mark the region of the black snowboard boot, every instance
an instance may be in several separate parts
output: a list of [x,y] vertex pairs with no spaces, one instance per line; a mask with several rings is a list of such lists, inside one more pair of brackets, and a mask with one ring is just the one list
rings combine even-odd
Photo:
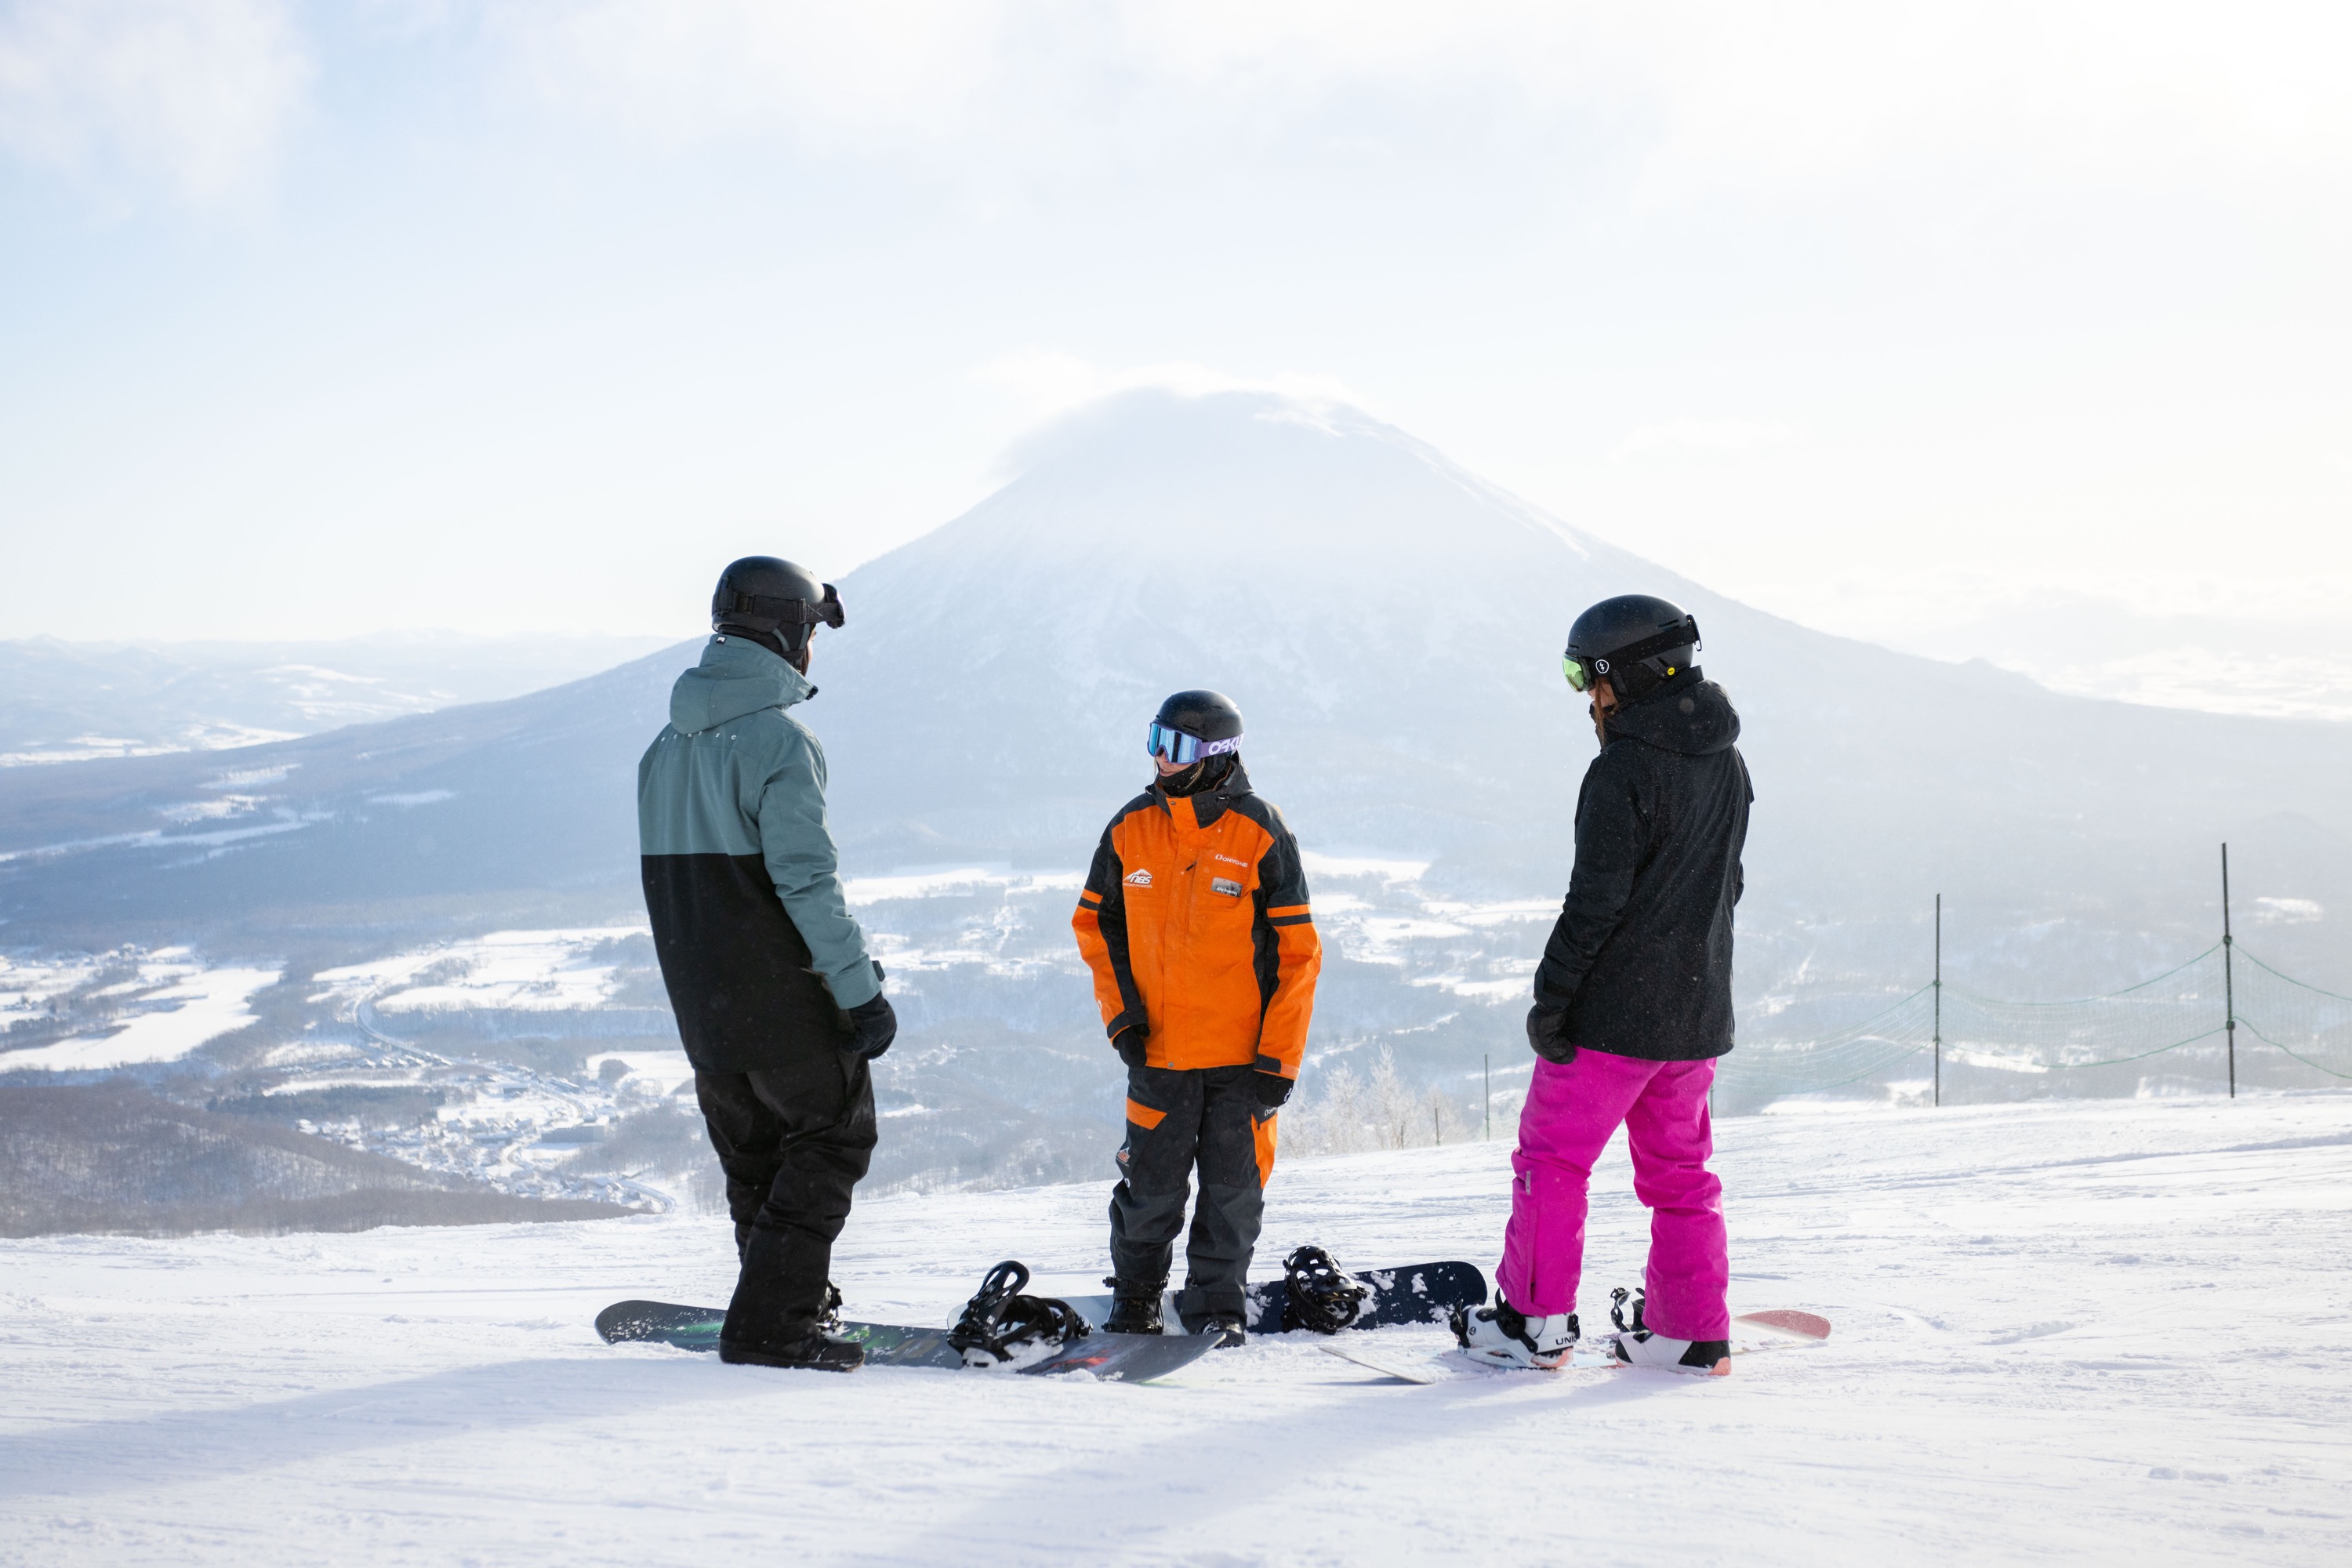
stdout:
[[1158,1334],[1166,1331],[1162,1313],[1162,1297],[1168,1281],[1163,1278],[1152,1280],[1124,1280],[1114,1276],[1104,1280],[1114,1295],[1113,1310],[1103,1327],[1107,1332],[1127,1334]]
[[808,1332],[796,1338],[751,1342],[720,1339],[719,1347],[720,1361],[732,1364],[749,1364],[787,1369],[852,1372],[863,1365],[866,1352],[861,1345],[827,1337],[812,1327]]
[[1218,1312],[1202,1318],[1193,1331],[1196,1334],[1216,1336],[1214,1348],[1235,1348],[1246,1344],[1247,1336],[1242,1320],[1238,1315]]

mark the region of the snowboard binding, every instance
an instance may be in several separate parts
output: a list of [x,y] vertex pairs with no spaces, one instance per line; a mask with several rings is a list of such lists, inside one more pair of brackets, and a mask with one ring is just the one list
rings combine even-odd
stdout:
[[1325,1248],[1310,1245],[1298,1247],[1286,1259],[1286,1327],[1302,1327],[1321,1334],[1335,1334],[1353,1325],[1361,1311],[1370,1288],[1349,1276]]
[[1092,1328],[1066,1300],[1020,1294],[1031,1275],[1021,1262],[1007,1259],[992,1268],[949,1336],[949,1343],[961,1357],[965,1366],[977,1369],[1022,1368],[1045,1359],[1071,1342],[1088,1336]]
[[[1613,1342],[1613,1354],[1618,1361],[1639,1366],[1657,1367],[1678,1373],[1701,1373],[1719,1376],[1729,1374],[1731,1348],[1727,1340],[1684,1341],[1668,1337],[1648,1328],[1644,1321],[1645,1291],[1617,1288],[1612,1291],[1612,1319],[1618,1331]],[[1630,1298],[1630,1323],[1625,1310]]]

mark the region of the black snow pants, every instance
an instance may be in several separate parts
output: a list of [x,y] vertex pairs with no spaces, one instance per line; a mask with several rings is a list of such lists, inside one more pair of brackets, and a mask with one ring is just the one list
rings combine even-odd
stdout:
[[697,1095],[724,1174],[741,1266],[721,1335],[730,1342],[754,1344],[789,1341],[808,1333],[822,1310],[829,1278],[831,1249],[850,1212],[854,1186],[866,1173],[877,1138],[875,1105],[868,1064],[840,1050],[830,1037],[812,1040],[784,1067],[741,1072],[698,1068]]
[[1189,1329],[1213,1313],[1244,1317],[1245,1278],[1263,1220],[1263,1190],[1273,1163],[1276,1119],[1257,1101],[1253,1065],[1181,1070],[1147,1067],[1129,1068],[1126,1138],[1116,1158],[1123,1178],[1114,1189],[1109,1209],[1113,1270],[1119,1281],[1145,1284],[1168,1279],[1175,1239],[1183,1228],[1190,1175],[1197,1163],[1202,1184],[1187,1245],[1188,1277],[1177,1306]]

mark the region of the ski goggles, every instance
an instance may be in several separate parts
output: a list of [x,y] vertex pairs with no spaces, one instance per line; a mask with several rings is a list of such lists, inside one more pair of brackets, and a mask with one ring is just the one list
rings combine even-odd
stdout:
[[845,625],[845,614],[835,584],[822,584],[822,600],[813,604],[803,599],[734,593],[724,604],[714,597],[714,619],[733,616],[746,617],[747,624],[757,624],[751,617],[763,618],[777,626],[824,625],[837,630]]
[[1695,653],[1704,647],[1695,618],[1687,616],[1684,622],[1624,647],[1605,657],[1589,659],[1567,653],[1562,659],[1563,673],[1572,689],[1580,694],[1591,690],[1601,676],[1609,674],[1613,663],[1629,664],[1676,647],[1689,646]]
[[1205,741],[1178,730],[1162,725],[1155,721],[1149,726],[1147,752],[1177,766],[1186,766],[1202,758],[1237,752],[1243,738],[1238,735],[1217,741]]

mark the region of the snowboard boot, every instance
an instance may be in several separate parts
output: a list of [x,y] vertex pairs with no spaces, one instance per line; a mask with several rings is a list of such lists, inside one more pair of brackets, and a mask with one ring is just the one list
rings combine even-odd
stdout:
[[1349,1276],[1325,1248],[1302,1245],[1286,1258],[1285,1328],[1304,1328],[1321,1334],[1334,1334],[1350,1326],[1359,1317],[1370,1288]]
[[1449,1320],[1462,1351],[1473,1359],[1498,1366],[1551,1371],[1568,1363],[1580,1331],[1574,1313],[1528,1316],[1513,1308],[1498,1292],[1494,1306],[1454,1310]]
[[[1688,1374],[1724,1376],[1731,1373],[1728,1340],[1690,1341],[1666,1337],[1646,1328],[1643,1320],[1646,1294],[1620,1288],[1612,1291],[1612,1319],[1619,1331],[1614,1337],[1614,1353],[1619,1361],[1633,1365],[1658,1368]],[[1631,1321],[1626,1315],[1629,1295],[1631,1299]]]
[[1246,1344],[1247,1334],[1241,1318],[1237,1315],[1221,1312],[1213,1312],[1202,1318],[1192,1331],[1201,1335],[1215,1336],[1214,1349],[1236,1348]]
[[719,1342],[720,1360],[730,1364],[749,1364],[785,1369],[848,1372],[857,1370],[864,1363],[865,1352],[861,1345],[828,1337],[814,1329],[796,1338],[757,1342],[732,1341],[722,1337]]
[[989,1271],[979,1292],[970,1301],[948,1339],[967,1367],[982,1369],[1009,1368],[1018,1370],[1048,1359],[1071,1342],[1088,1336],[1091,1329],[1066,1301],[1018,1293],[1031,1276],[1024,1264],[1007,1259]]
[[1162,1311],[1162,1298],[1167,1283],[1165,1278],[1150,1280],[1128,1280],[1114,1277],[1103,1280],[1114,1294],[1112,1312],[1103,1327],[1107,1332],[1124,1334],[1159,1334],[1165,1331]]

